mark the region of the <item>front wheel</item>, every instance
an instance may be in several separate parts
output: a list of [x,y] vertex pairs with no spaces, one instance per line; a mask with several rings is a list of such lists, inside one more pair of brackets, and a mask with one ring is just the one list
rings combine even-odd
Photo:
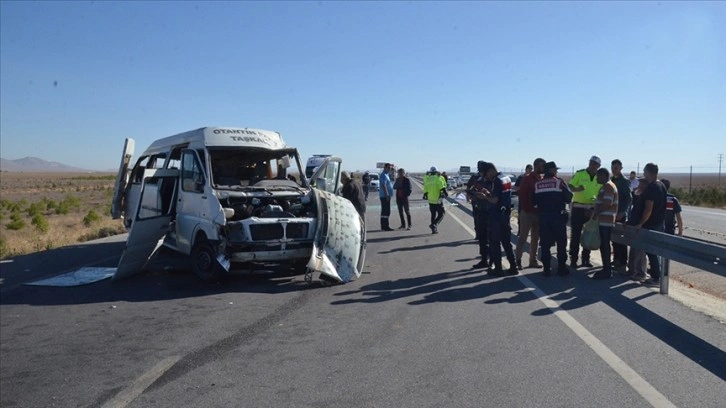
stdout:
[[195,275],[204,282],[209,283],[218,281],[222,278],[224,270],[219,264],[216,259],[217,254],[213,247],[206,241],[202,241],[195,244],[191,254],[192,268]]

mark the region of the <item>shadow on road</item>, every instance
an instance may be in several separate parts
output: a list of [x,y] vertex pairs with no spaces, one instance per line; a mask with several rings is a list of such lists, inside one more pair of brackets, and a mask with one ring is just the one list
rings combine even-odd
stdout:
[[[555,287],[550,287],[545,290],[548,285],[537,283],[546,293],[557,293],[549,298],[558,302],[560,310],[568,311],[586,307],[596,303],[602,302],[658,339],[698,364],[723,380],[726,380],[726,352],[718,347],[713,345],[675,323],[665,318],[639,303],[643,299],[659,295],[654,291],[650,291],[634,299],[628,297],[623,294],[632,289],[641,288],[640,284],[629,281],[623,282],[623,278],[616,278],[609,281],[596,281],[568,280],[554,281]],[[493,304],[507,302],[512,303],[523,300],[516,295],[512,298],[491,300],[484,303]],[[552,314],[554,310],[547,308],[542,308],[533,312],[533,316],[546,316]]]
[[[0,298],[0,305],[21,304],[42,306],[47,305],[68,305],[113,302],[117,301],[142,302],[199,297],[223,293],[264,293],[273,294],[312,289],[322,286],[318,281],[312,284],[305,283],[301,274],[295,272],[286,265],[254,271],[238,270],[216,283],[203,283],[190,272],[187,257],[162,252],[149,262],[147,271],[120,281],[113,282],[109,279],[83,286],[65,287],[29,286],[20,283],[36,280],[31,276],[16,274],[13,287],[8,287],[6,280],[2,286],[7,288]],[[124,242],[109,247],[118,254],[122,253]],[[57,256],[45,253],[41,253],[34,256],[47,259]],[[76,249],[68,248],[61,252],[67,255]],[[115,266],[115,262],[106,262],[107,266]],[[93,248],[101,248],[98,243]]]

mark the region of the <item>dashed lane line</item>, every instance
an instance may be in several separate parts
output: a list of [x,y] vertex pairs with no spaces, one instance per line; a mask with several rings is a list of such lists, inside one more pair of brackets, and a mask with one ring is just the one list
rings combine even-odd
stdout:
[[173,356],[165,359],[157,364],[132,383],[131,386],[121,391],[113,398],[104,404],[101,408],[124,408],[127,406],[176,363],[181,359],[177,356]]

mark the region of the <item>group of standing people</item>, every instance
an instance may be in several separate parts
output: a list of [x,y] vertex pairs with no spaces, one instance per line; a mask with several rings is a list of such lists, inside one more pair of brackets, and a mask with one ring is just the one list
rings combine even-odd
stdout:
[[[490,275],[517,275],[522,268],[522,256],[529,236],[529,268],[542,268],[545,276],[552,275],[551,247],[556,245],[557,261],[556,274],[563,276],[580,267],[592,268],[589,249],[581,247],[583,227],[590,220],[597,221],[603,267],[593,275],[593,279],[610,279],[614,269],[621,270],[634,279],[649,284],[659,284],[660,264],[657,256],[611,241],[612,230],[616,221],[644,229],[682,235],[683,227],[680,205],[676,197],[667,192],[670,187],[669,180],[658,180],[658,166],[653,163],[646,164],[642,178],[631,172],[628,180],[622,173],[622,161],[613,159],[609,171],[598,156],[591,156],[586,168],[577,171],[568,183],[559,177],[557,163],[537,158],[517,180],[514,187],[510,178],[501,174],[493,163],[482,161],[477,162],[477,174],[471,177],[466,187],[467,198],[472,204],[474,223],[481,259],[473,268],[487,268]],[[401,223],[399,229],[412,229],[409,200],[412,190],[411,180],[403,169],[398,169],[395,183],[390,179],[392,165],[387,162],[379,176],[379,198],[381,202],[380,224],[383,231],[393,231],[390,225],[391,199],[395,197]],[[430,229],[435,235],[445,214],[443,201],[447,195],[447,179],[432,166],[423,178],[424,199],[428,201],[431,217]],[[343,172],[343,196],[349,198],[364,220],[365,198],[363,190],[347,172]],[[512,248],[510,218],[513,186],[519,195],[518,220],[519,228],[516,246]],[[502,267],[502,248],[510,266],[505,272]],[[571,228],[568,251],[567,226],[568,220]]]
[[[557,275],[568,275],[570,268],[593,267],[590,258],[590,250],[581,246],[582,231],[586,222],[595,219],[599,227],[600,249],[603,267],[593,275],[593,279],[610,279],[613,275],[613,268],[621,268],[634,279],[651,284],[659,284],[660,266],[657,255],[630,248],[630,255],[625,245],[611,242],[612,229],[616,221],[644,229],[674,233],[677,219],[680,236],[683,227],[679,203],[674,196],[667,194],[669,183],[658,179],[658,165],[649,162],[644,168],[644,176],[636,180],[633,172],[629,181],[622,175],[622,163],[619,159],[612,160],[610,170],[601,166],[601,158],[592,155],[586,168],[576,171],[569,183],[558,177],[556,164],[539,158],[534,161],[532,172],[521,179],[518,189],[520,203],[519,220],[520,228],[515,254],[517,268],[522,269],[521,258],[527,238],[531,234],[530,267],[537,267],[538,242],[545,277],[551,274],[550,246],[557,245]],[[567,265],[567,243],[566,226],[569,217],[571,232],[569,244],[569,269]],[[650,273],[646,273],[645,258],[650,262]],[[568,205],[571,209],[571,215],[567,212]]]

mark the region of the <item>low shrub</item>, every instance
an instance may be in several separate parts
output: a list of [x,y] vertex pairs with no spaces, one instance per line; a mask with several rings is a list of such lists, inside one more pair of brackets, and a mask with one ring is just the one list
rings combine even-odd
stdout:
[[726,190],[713,187],[707,188],[698,188],[691,190],[691,192],[681,188],[672,188],[668,192],[676,196],[681,203],[697,206],[720,207],[726,206]]
[[88,227],[95,223],[99,222],[102,218],[93,210],[89,210],[85,217],[83,218],[83,222],[86,227]]
[[26,225],[26,224],[25,220],[21,216],[19,211],[14,211],[11,215],[11,221],[5,225],[6,228],[10,230],[19,230],[23,229]]
[[47,220],[42,214],[38,213],[33,216],[31,222],[39,232],[43,233],[47,233],[49,230],[49,224]]

